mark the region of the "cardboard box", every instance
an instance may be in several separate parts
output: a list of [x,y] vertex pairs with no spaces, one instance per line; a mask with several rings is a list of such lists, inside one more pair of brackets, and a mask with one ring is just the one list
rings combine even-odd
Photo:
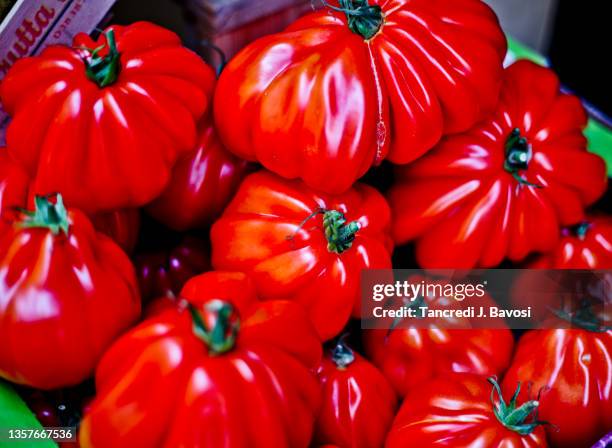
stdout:
[[[201,41],[206,41],[220,48],[225,54],[227,58],[231,58],[235,53],[252,41],[265,35],[281,31],[292,22],[304,14],[312,10],[319,3],[315,0],[186,0],[186,6],[196,19],[196,37]],[[219,62],[212,50],[204,45],[198,49],[211,63],[215,64]]]

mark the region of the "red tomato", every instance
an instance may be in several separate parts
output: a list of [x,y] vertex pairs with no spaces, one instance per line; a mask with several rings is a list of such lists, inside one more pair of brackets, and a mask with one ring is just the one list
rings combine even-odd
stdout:
[[179,245],[167,251],[140,254],[135,257],[135,264],[142,297],[145,302],[161,297],[176,297],[190,278],[210,270],[210,260],[209,249],[203,241],[187,235]]
[[421,386],[406,397],[389,433],[385,447],[390,448],[429,447],[484,448],[539,448],[548,446],[542,424],[537,415],[538,404],[536,400],[517,402],[514,395],[507,404],[495,380],[468,374],[454,374],[425,382]]
[[[20,165],[10,158],[5,148],[0,148],[0,217],[7,212],[13,214],[20,208],[27,208],[34,204],[31,188],[31,179]],[[139,213],[137,209],[125,209],[96,214],[91,218],[94,226],[97,230],[112,238],[116,242],[127,252],[131,252],[137,242],[140,223]]]
[[539,256],[527,266],[531,268],[562,269],[612,269],[612,217],[601,215],[587,216],[584,221],[574,227],[562,229],[561,239],[557,245],[551,252]]
[[61,192],[68,203],[90,214],[114,209],[137,207],[150,201],[161,193],[168,181],[173,166],[178,156],[194,147],[196,140],[196,124],[206,111],[215,80],[214,73],[197,55],[182,47],[179,38],[170,31],[146,22],[140,22],[126,27],[116,26],[107,29],[97,42],[84,35],[76,36],[72,46],[53,46],[44,50],[39,56],[24,58],[15,63],[0,86],[0,94],[5,110],[14,117],[7,131],[8,152],[33,176],[35,193],[44,194]]
[[221,138],[229,149],[245,159],[258,161],[270,170],[286,178],[301,178],[310,187],[330,193],[340,193],[346,190],[371,167],[386,157],[396,163],[407,163],[419,157],[436,144],[442,134],[463,131],[482,119],[495,107],[507,42],[491,9],[479,0],[369,0],[340,0],[341,9],[333,7],[304,16],[283,32],[262,38],[243,49],[222,71],[215,97],[215,118]]
[[112,340],[137,319],[140,313],[140,300],[133,267],[124,252],[110,239],[95,231],[88,219],[78,210],[65,210],[60,195],[55,205],[44,197],[36,197],[36,211],[24,215],[10,227],[6,227],[0,235],[0,341],[0,376],[14,382],[44,389],[58,388],[79,383],[91,374],[99,358]]
[[540,415],[542,419],[551,423],[547,430],[549,440],[554,446],[571,448],[579,446],[589,446],[612,428],[612,330],[593,332],[585,330],[575,330],[552,329],[530,331],[521,337],[514,358],[502,384],[504,391],[512,389],[518,381],[530,381],[534,390],[545,388],[540,398]]
[[174,168],[170,182],[162,194],[147,209],[148,213],[161,223],[177,231],[183,231],[205,226],[209,224],[220,215],[223,209],[230,200],[247,172],[248,162],[238,158],[223,148],[209,119],[201,124],[199,133],[198,142],[193,150],[178,161]]
[[25,207],[27,203],[30,180],[26,172],[17,164],[11,160],[5,148],[0,148],[0,217],[8,213],[14,212],[16,208]]
[[318,370],[318,375],[323,391],[323,402],[315,428],[315,440],[321,444],[330,444],[345,448],[377,448],[383,446],[388,430],[393,420],[397,404],[397,398],[393,389],[384,376],[373,365],[349,348],[341,338],[336,345],[324,358]]
[[347,322],[353,309],[357,315],[360,307],[360,274],[363,269],[390,268],[392,246],[388,231],[390,223],[390,210],[382,195],[369,186],[358,184],[342,195],[333,196],[316,193],[301,182],[286,180],[265,171],[248,176],[220,219],[213,226],[211,232],[213,268],[220,270],[234,270],[246,272],[254,279],[259,295],[265,299],[286,298],[298,301],[305,306],[321,338],[330,339],[339,333]]
[[[403,397],[414,388],[418,389],[425,380],[438,375],[445,375],[451,372],[466,372],[485,376],[501,374],[510,363],[514,343],[512,334],[508,328],[494,329],[471,329],[474,325],[469,317],[459,318],[437,319],[428,324],[429,328],[413,328],[407,321],[404,325],[388,322],[388,328],[363,331],[365,353],[389,380],[399,395]],[[426,295],[422,298],[425,306],[433,310],[437,309],[466,308],[458,305],[456,301],[447,298]],[[489,295],[478,298],[480,304],[485,307],[495,304]]]
[[95,215],[92,219],[92,223],[97,230],[112,238],[114,241],[128,253],[132,252],[137,243],[140,226],[140,213],[138,209],[122,209]]
[[425,268],[463,268],[496,266],[506,257],[518,262],[531,252],[553,250],[559,240],[559,227],[576,224],[584,219],[584,208],[595,201],[605,190],[607,180],[605,163],[601,158],[588,152],[582,131],[587,122],[587,116],[577,97],[560,93],[558,79],[552,71],[527,61],[519,61],[506,70],[500,103],[493,117],[464,133],[446,137],[432,152],[398,172],[398,184],[390,191],[389,198],[395,214],[393,233],[397,244],[416,239],[417,262]]
[[301,306],[285,301],[257,301],[254,285],[242,273],[211,272],[191,279],[181,293],[185,303],[180,306],[169,308],[142,323],[118,340],[104,356],[96,372],[97,394],[81,425],[80,442],[83,447],[135,447],[186,446],[203,448],[278,447],[308,447],[321,397],[313,371],[321,359],[321,345]]

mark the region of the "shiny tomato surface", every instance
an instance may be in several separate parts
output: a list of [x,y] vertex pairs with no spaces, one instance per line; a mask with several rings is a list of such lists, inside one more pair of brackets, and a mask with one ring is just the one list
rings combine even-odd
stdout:
[[0,376],[11,381],[43,389],[49,389],[73,385],[81,382],[91,375],[101,355],[114,339],[138,318],[141,306],[134,270],[127,256],[111,239],[95,231],[89,220],[80,211],[64,209],[59,196],[57,204],[53,204],[47,199],[39,197],[36,201],[36,211],[29,215],[23,214],[10,225],[5,225],[0,233],[0,341]]
[[80,429],[80,442],[82,447],[150,447],[251,448],[304,448],[309,447],[321,393],[314,372],[321,358],[320,341],[300,306],[288,301],[258,301],[253,284],[241,273],[211,272],[189,280],[180,295],[186,300],[176,306],[166,308],[128,332],[113,345],[99,364],[96,374],[97,395],[85,416]]
[[341,339],[335,346],[326,353],[318,369],[318,377],[323,391],[321,408],[316,425],[315,440],[322,444],[330,444],[344,448],[377,448],[383,446],[388,430],[394,418],[397,405],[397,396],[388,381],[377,368],[353,350]]
[[497,99],[506,47],[506,41],[494,13],[486,4],[478,0],[342,0],[299,19],[283,32],[262,38],[249,45],[232,59],[221,75],[215,97],[215,119],[221,138],[229,149],[245,159],[258,161],[268,169],[286,178],[301,178],[309,187],[335,194],[345,191],[372,166],[387,158],[396,163],[407,163],[419,157],[436,144],[443,134],[464,131],[492,111]]
[[96,42],[83,34],[76,36],[72,46],[52,46],[42,51],[40,55],[21,59],[14,64],[0,86],[0,96],[4,109],[13,117],[7,131],[8,151],[22,165],[33,179],[33,189],[38,194],[61,193],[69,204],[91,214],[112,209],[138,207],[154,199],[165,188],[177,156],[194,148],[196,140],[196,124],[206,111],[215,80],[214,72],[194,53],[182,47],[178,36],[170,31],[150,23],[140,22],[125,27],[114,26],[104,31]]
[[586,216],[584,221],[573,227],[562,229],[560,241],[551,252],[538,256],[528,264],[529,268],[564,269],[612,269],[612,217],[605,215]]
[[389,234],[390,212],[384,197],[373,188],[359,183],[343,195],[327,195],[313,191],[300,181],[284,179],[267,172],[258,172],[247,177],[220,219],[212,226],[211,235],[213,268],[221,270],[234,270],[246,272],[253,278],[259,294],[264,299],[282,298],[297,301],[305,306],[322,339],[330,339],[339,333],[347,322],[351,314],[360,315],[360,274],[366,268],[390,268],[392,246]]
[[183,156],[175,165],[170,182],[160,196],[151,204],[147,208],[148,213],[161,223],[174,230],[181,231],[203,227],[215,220],[230,200],[247,172],[248,163],[229,152],[221,145],[209,117],[200,123],[198,139],[195,148]]
[[[0,148],[0,216],[6,215],[5,220],[10,219],[10,215],[14,216],[18,209],[25,209],[34,205],[33,199],[36,192],[33,191],[31,179],[23,167],[10,157],[6,148]],[[121,247],[128,253],[132,251],[137,242],[140,223],[140,215],[138,209],[122,209],[96,214],[91,217],[92,223],[97,230],[112,238]]]
[[528,61],[518,61],[506,70],[500,101],[494,114],[468,131],[446,137],[429,153],[414,163],[398,170],[397,183],[390,191],[389,198],[394,214],[393,234],[396,242],[401,244],[415,239],[417,261],[424,268],[464,268],[497,266],[505,257],[519,262],[532,252],[554,251],[560,236],[559,228],[580,223],[585,217],[584,208],[598,199],[606,189],[607,179],[605,162],[600,157],[587,151],[587,142],[582,132],[587,122],[587,116],[578,98],[560,92],[559,80],[553,72]]
[[[396,417],[386,442],[385,448],[416,448],[435,447],[470,448],[542,448],[548,446],[543,426],[537,419],[535,413],[538,407],[536,401],[520,401],[512,403],[512,392],[503,397],[485,377],[467,374],[452,374],[425,382],[406,397]],[[520,411],[511,416],[513,410]],[[522,418],[516,418],[519,412]]]
[[551,423],[546,428],[549,440],[555,446],[566,448],[591,445],[612,428],[612,330],[594,332],[580,329],[551,329],[530,331],[521,337],[511,365],[504,378],[503,387],[504,391],[512,390],[518,381],[527,381],[532,383],[532,391],[540,391],[540,418]]
[[[395,321],[389,318],[379,321],[384,328],[363,331],[363,343],[367,356],[383,373],[389,380],[398,394],[403,397],[413,390],[419,390],[421,384],[428,379],[437,376],[443,376],[456,372],[464,372],[488,376],[501,374],[509,365],[512,355],[514,344],[512,333],[508,328],[499,328],[500,324],[496,322],[494,329],[482,328],[473,328],[483,325],[482,318],[442,318],[432,319],[422,326],[406,321]],[[464,309],[466,308],[451,298],[426,295],[422,297],[423,303],[411,302],[406,306],[426,306],[429,310]],[[488,294],[477,299],[482,306],[487,307],[495,304]],[[435,284],[432,278],[428,283]]]

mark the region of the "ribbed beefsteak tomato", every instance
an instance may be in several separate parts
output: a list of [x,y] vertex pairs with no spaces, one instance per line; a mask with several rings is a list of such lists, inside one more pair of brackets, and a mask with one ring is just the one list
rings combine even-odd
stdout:
[[420,265],[427,268],[464,268],[497,266],[505,257],[519,262],[530,253],[552,251],[559,240],[559,227],[576,224],[584,219],[584,208],[595,201],[605,191],[607,180],[605,163],[600,157],[587,151],[585,138],[582,131],[587,122],[587,116],[578,98],[559,92],[559,78],[551,71],[527,61],[519,61],[506,70],[499,106],[493,115],[467,132],[447,137],[433,150],[411,165],[398,170],[398,183],[390,190],[389,198],[395,216],[393,230],[395,241],[400,244],[416,239],[416,256]]
[[612,217],[605,215],[586,216],[584,221],[575,226],[562,229],[560,241],[551,252],[538,256],[528,264],[528,268],[563,269],[612,269]]
[[389,234],[390,210],[383,196],[371,187],[358,183],[350,190],[341,195],[328,195],[316,193],[300,181],[283,179],[269,172],[258,172],[247,177],[219,220],[212,226],[211,235],[213,268],[220,270],[233,270],[246,272],[253,278],[260,296],[265,299],[284,298],[298,301],[305,306],[320,336],[324,339],[330,339],[339,333],[353,312],[358,316],[360,308],[360,277],[362,269],[390,268],[392,245]]
[[[31,188],[31,180],[27,173],[20,165],[10,158],[5,148],[0,148],[0,217],[6,214],[14,216],[18,209],[25,209],[33,205],[34,192]],[[140,217],[138,209],[122,209],[97,214],[91,217],[92,223],[97,231],[101,232],[110,237],[127,252],[131,252],[137,242],[140,223]],[[11,220],[10,216],[5,216],[5,220]]]
[[183,231],[203,227],[216,219],[230,200],[247,171],[248,163],[229,152],[222,146],[211,123],[211,119],[207,118],[200,124],[198,140],[195,149],[183,156],[175,165],[170,182],[160,196],[151,204],[147,208],[148,213],[161,223],[177,231]]
[[540,398],[540,414],[542,419],[552,423],[547,429],[549,441],[556,447],[571,448],[581,446],[589,446],[612,428],[612,330],[608,328],[596,331],[555,329],[530,331],[522,336],[510,367],[504,378],[502,386],[504,391],[510,391],[518,381],[529,381],[535,390],[545,388]]
[[321,444],[329,444],[344,448],[378,448],[382,446],[394,417],[397,404],[397,395],[387,380],[377,368],[350,348],[341,337],[333,348],[327,353],[318,369],[318,376],[323,390],[322,405],[316,425],[315,440]]
[[[465,372],[487,376],[501,374],[510,363],[514,344],[512,333],[508,328],[503,328],[498,321],[495,325],[495,329],[473,328],[482,325],[481,318],[441,318],[431,320],[423,325],[428,328],[422,328],[407,321],[398,321],[386,317],[386,328],[382,328],[384,321],[380,321],[381,329],[363,330],[363,340],[365,351],[371,361],[383,372],[399,395],[403,397],[413,389],[418,389],[425,380],[438,375],[446,375],[452,372]],[[425,295],[421,298],[423,302],[411,302],[406,306],[425,306],[431,310],[454,309],[466,309],[452,298]],[[478,298],[479,304],[486,308],[495,304],[488,294]]]
[[0,235],[0,350],[0,376],[14,382],[44,389],[49,389],[78,384],[90,375],[103,352],[117,336],[138,318],[140,311],[140,299],[133,267],[124,252],[109,238],[95,231],[89,220],[78,210],[66,210],[59,195],[55,204],[45,197],[36,197],[34,212],[24,213],[10,226],[4,226]]
[[184,303],[164,309],[120,338],[103,357],[96,371],[97,395],[81,423],[80,442],[82,447],[161,447],[240,448],[309,447],[321,393],[313,371],[322,358],[320,341],[300,306],[288,301],[258,301],[253,284],[241,273],[212,272],[194,278],[187,283],[181,294]]
[[[537,418],[538,400],[516,401],[516,395],[506,395],[510,400],[506,402],[495,380],[468,374],[454,374],[449,376],[437,378],[424,383],[406,397],[389,433],[385,448],[417,448],[432,447],[477,448],[543,448],[548,447],[543,427],[546,425]],[[515,384],[516,392],[521,388]]]
[[7,141],[10,155],[26,168],[33,180],[33,187],[37,194],[61,193],[70,205],[88,213],[141,206],[155,198],[167,184],[173,165],[180,154],[193,148],[196,142],[196,124],[206,111],[215,80],[215,74],[197,55],[182,47],[178,36],[168,30],[146,22],[139,22],[129,26],[114,26],[104,31],[97,42],[84,35],[78,35],[71,46],[53,46],[46,49],[38,56],[20,59],[9,71],[0,86],[0,95],[5,109],[13,118],[7,130]]
[[341,0],[322,11],[306,15],[291,25],[286,31],[259,39],[241,51],[222,72],[215,95],[215,120],[221,137],[227,148],[246,159],[258,161],[270,170],[286,178],[301,178],[309,187],[335,194],[345,191],[372,166],[387,157],[395,163],[408,163],[432,148],[444,133],[464,131],[492,111],[497,99],[506,47],[506,41],[495,15],[487,5],[478,0]]

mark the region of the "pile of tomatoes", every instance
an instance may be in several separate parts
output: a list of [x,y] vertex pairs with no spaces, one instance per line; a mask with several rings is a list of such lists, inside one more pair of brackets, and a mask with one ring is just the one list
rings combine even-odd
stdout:
[[[562,92],[554,72],[524,60],[503,68],[507,42],[491,9],[479,0],[338,0],[299,19],[284,31],[252,42],[226,65],[219,76],[170,31],[146,22],[107,28],[97,40],[79,34],[71,46],[57,46],[16,62],[0,86],[1,105],[11,115],[6,148],[0,148],[0,377],[15,384],[45,426],[78,425],[78,443],[83,447],[268,447],[588,447],[612,429],[612,329],[595,323],[573,330],[538,330],[516,335],[509,329],[421,329],[359,330],[361,271],[404,267],[441,268],[492,268],[502,265],[542,268],[608,269],[612,267],[612,218],[600,209],[607,186],[606,163],[585,148],[586,114],[578,98]],[[69,418],[55,412],[68,396],[73,413]],[[445,306],[435,297],[429,306]]]

